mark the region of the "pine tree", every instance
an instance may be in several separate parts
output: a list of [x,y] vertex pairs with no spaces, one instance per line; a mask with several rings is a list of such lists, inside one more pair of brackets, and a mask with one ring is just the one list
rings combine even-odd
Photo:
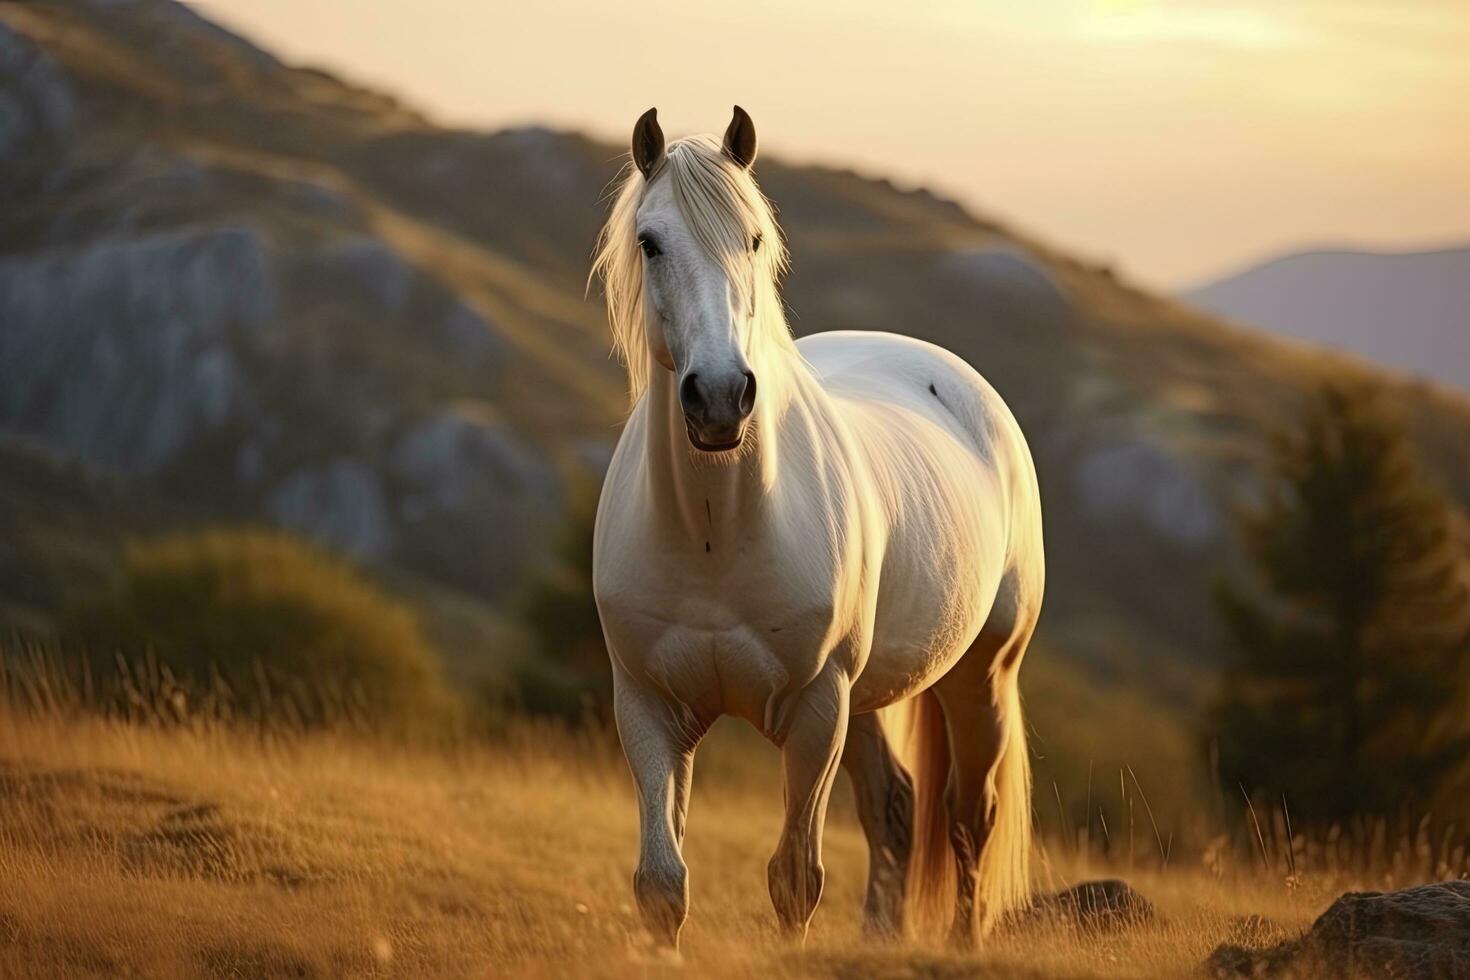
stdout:
[[1459,778],[1470,743],[1459,697],[1470,666],[1470,569],[1460,523],[1446,499],[1425,479],[1406,431],[1372,387],[1335,381],[1320,389],[1299,428],[1273,437],[1268,485],[1260,508],[1241,517],[1246,544],[1261,579],[1254,590],[1228,583],[1219,589],[1220,607],[1241,648],[1240,660],[1229,671],[1216,715],[1222,775],[1228,782],[1288,797],[1294,815],[1323,820],[1429,806],[1450,779]]

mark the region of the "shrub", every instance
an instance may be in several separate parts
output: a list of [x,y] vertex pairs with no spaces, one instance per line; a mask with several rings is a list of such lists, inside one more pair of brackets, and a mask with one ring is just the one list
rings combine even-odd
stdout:
[[307,726],[343,719],[394,728],[442,715],[451,705],[439,673],[439,658],[422,634],[413,611],[364,579],[351,565],[286,533],[259,529],[230,529],[178,534],[128,545],[121,576],[106,592],[72,608],[64,618],[63,636],[87,651],[99,677],[110,674],[119,658],[130,663],[156,659],[197,690],[226,684],[233,702],[247,712],[265,716],[288,713]]

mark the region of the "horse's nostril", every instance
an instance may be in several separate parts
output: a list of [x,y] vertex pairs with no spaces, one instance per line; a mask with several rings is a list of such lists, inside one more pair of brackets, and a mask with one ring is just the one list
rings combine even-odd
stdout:
[[703,405],[703,399],[697,381],[698,374],[691,372],[685,376],[680,386],[680,403],[686,413],[692,413],[698,411]]
[[747,417],[752,413],[754,408],[757,388],[755,375],[750,371],[744,372],[745,383],[739,399],[739,409],[742,417]]

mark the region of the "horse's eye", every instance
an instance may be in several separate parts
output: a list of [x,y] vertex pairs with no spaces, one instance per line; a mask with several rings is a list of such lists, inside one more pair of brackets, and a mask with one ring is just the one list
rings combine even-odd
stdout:
[[758,252],[763,240],[763,236],[760,234],[756,234],[752,241],[752,252]]
[[661,254],[658,244],[652,237],[645,237],[638,241],[646,258],[652,258]]

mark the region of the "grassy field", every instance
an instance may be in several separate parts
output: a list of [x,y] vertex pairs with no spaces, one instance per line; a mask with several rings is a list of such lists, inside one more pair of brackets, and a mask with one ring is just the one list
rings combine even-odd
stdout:
[[[1337,875],[1301,875],[1292,883],[1241,860],[1218,867],[1140,859],[1127,877],[1161,909],[1156,923],[1105,934],[1047,925],[997,934],[979,954],[963,957],[922,939],[887,947],[860,938],[859,908],[866,858],[859,828],[844,800],[834,804],[826,841],[827,890],[804,948],[778,939],[764,884],[764,865],[778,832],[779,794],[775,762],[734,731],[717,731],[702,758],[687,837],[694,903],[678,963],[647,949],[630,900],[637,820],[630,785],[616,748],[604,738],[525,729],[497,748],[409,749],[328,736],[276,739],[213,728],[161,730],[79,717],[62,720],[0,710],[0,976],[499,976],[1066,977],[1191,975],[1216,944],[1252,932],[1242,917],[1261,914],[1288,931],[1306,925],[1346,883]],[[1041,870],[1043,888],[1125,870],[1082,861],[1054,841]]]

